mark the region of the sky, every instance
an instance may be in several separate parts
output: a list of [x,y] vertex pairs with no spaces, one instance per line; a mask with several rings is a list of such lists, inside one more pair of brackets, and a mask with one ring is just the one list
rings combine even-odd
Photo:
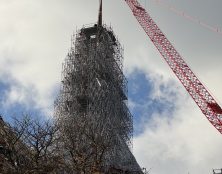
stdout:
[[[137,22],[126,3],[122,0],[104,0],[103,21],[106,25],[111,25],[120,42],[124,48],[124,71],[128,79],[129,107],[134,117],[134,127],[133,152],[139,164],[148,169],[150,174],[211,174],[213,168],[222,168],[222,135],[210,124],[172,72]],[[6,121],[10,121],[10,117],[27,113],[49,117],[53,115],[53,103],[59,92],[61,77],[62,63],[71,45],[71,35],[84,25],[96,22],[98,14],[98,0],[0,0],[0,113]],[[211,30],[182,16],[175,13],[164,5],[158,5],[155,0],[140,0],[141,4],[145,6],[151,16],[200,80],[222,107],[222,83],[220,76],[222,72],[222,35]],[[222,29],[221,15],[222,0],[162,0],[164,4],[171,5],[204,23]]]

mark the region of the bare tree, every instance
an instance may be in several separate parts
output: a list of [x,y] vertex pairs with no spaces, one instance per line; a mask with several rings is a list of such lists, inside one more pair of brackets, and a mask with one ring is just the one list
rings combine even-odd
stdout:
[[[80,117],[71,116],[64,117],[59,121],[59,125],[61,136],[61,145],[60,149],[63,149],[62,153],[64,154],[64,163],[70,171],[77,173],[91,174],[92,173],[100,172],[104,166],[105,157],[109,156],[106,154],[112,151],[111,150],[114,146],[115,141],[116,137],[115,132],[110,131],[109,126],[109,121],[106,119],[99,119],[85,115],[84,114]],[[92,124],[92,122],[95,122],[95,119],[98,119],[97,124]]]
[[[107,118],[99,116],[97,117],[90,117],[90,115],[83,114],[81,117],[76,117],[72,116],[64,117],[60,120],[42,120],[37,118],[33,118],[29,115],[25,115],[20,118],[13,118],[13,122],[11,125],[7,125],[4,130],[6,146],[5,146],[7,159],[11,167],[7,166],[5,172],[6,173],[26,174],[49,173],[77,173],[88,174],[101,173],[104,167],[109,160],[108,157],[112,156],[113,148],[118,140],[115,131],[112,131],[112,126]],[[91,124],[96,122],[97,119],[97,124]]]
[[32,169],[30,169],[31,174],[32,173],[42,173],[47,172],[47,173],[51,172],[57,168],[57,165],[55,160],[57,156],[56,155],[56,143],[57,139],[56,135],[57,131],[57,126],[55,126],[51,120],[42,121],[35,119],[37,120],[31,120],[29,125],[25,131],[23,135],[23,141],[28,148],[30,153],[29,157],[32,163]]
[[59,157],[56,151],[57,147],[56,145],[58,137],[56,136],[58,128],[52,120],[41,120],[37,118],[33,119],[30,115],[26,115],[21,118],[13,118],[13,124],[5,126],[4,130],[5,132],[5,141],[6,143],[5,148],[7,152],[6,156],[12,167],[13,168],[5,173],[50,173],[54,172],[58,170],[59,164]]
[[21,140],[24,133],[28,126],[29,122],[28,118],[25,115],[22,120],[19,121],[18,119],[14,118],[13,119],[14,121],[12,126],[2,121],[2,129],[1,127],[2,133],[2,141],[3,146],[4,154],[6,161],[4,164],[8,163],[4,170],[6,174],[7,173],[19,173],[20,170],[19,169],[18,164],[21,163],[22,165],[24,157],[23,156],[25,157],[26,148],[23,144]]

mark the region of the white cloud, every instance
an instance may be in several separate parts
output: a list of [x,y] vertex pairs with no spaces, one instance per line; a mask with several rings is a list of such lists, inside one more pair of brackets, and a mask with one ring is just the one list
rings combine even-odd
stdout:
[[[184,89],[179,89],[177,95],[177,100],[173,100],[169,102],[174,102],[176,107],[170,116],[168,112],[164,112],[160,115],[156,113],[153,113],[152,118],[146,121],[143,121],[144,125],[140,125],[145,128],[144,132],[137,136],[134,141],[134,152],[140,165],[148,168],[152,167],[151,173],[166,174],[191,173],[211,173],[211,169],[221,167],[221,159],[222,151],[221,153],[222,141],[221,136],[212,125],[210,125],[208,121],[195,105],[193,101],[184,94]],[[171,88],[175,86],[167,86]]]
[[16,102],[18,103],[26,104],[27,106],[28,102],[28,101],[25,103],[24,102],[26,97],[27,99],[27,95],[30,95],[26,93],[28,91],[22,88],[18,88],[18,86],[12,86],[6,94],[5,98],[7,98],[7,100],[5,102],[6,107],[9,107]]
[[[19,1],[0,1],[0,19],[1,23],[0,34],[1,39],[0,46],[0,80],[4,82],[6,81],[13,86],[7,92],[5,101],[9,104],[16,103],[24,104],[26,106],[37,108],[46,113],[53,112],[53,104],[60,82],[62,62],[71,44],[70,38],[75,25],[80,25],[80,21],[79,16],[73,15],[68,15],[67,13],[71,14],[73,10],[70,5],[70,2],[64,3],[52,1],[32,1],[23,0]],[[75,13],[78,13],[82,9],[75,8]],[[91,15],[85,14],[85,18]],[[32,106],[26,104],[32,102]],[[73,1],[72,4],[76,4]]]

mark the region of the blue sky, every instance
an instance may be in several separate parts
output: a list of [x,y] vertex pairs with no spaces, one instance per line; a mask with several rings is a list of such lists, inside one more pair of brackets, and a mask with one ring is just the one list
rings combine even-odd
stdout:
[[[129,100],[129,107],[133,115],[134,119],[134,135],[136,136],[140,134],[141,133],[143,133],[144,127],[141,127],[141,123],[145,121],[149,121],[151,116],[155,113],[168,113],[168,116],[172,115],[173,112],[175,108],[174,107],[174,103],[171,101],[167,101],[167,99],[162,97],[156,98],[152,98],[152,93],[154,89],[154,86],[152,81],[149,77],[149,76],[144,73],[137,70],[136,69],[134,73],[128,77],[128,86],[129,96],[128,94]],[[163,92],[168,92],[168,86],[162,84],[159,89]],[[176,100],[176,96],[175,92],[171,91],[169,95],[174,96]]]
[[[140,165],[152,169],[150,173],[163,174],[193,173],[195,174],[212,173],[212,168],[221,168],[222,144],[222,137],[210,124],[192,100],[166,64],[137,22],[123,0],[104,0],[104,8],[103,19],[104,23],[111,25],[120,42],[124,47],[124,71],[129,81],[129,107],[134,116],[134,153]],[[0,112],[6,120],[10,120],[11,115],[20,115],[23,111],[48,116],[53,116],[53,103],[59,90],[62,64],[70,46],[71,35],[85,24],[95,23],[97,19],[98,1],[93,0],[0,0],[0,20],[1,24],[0,31]],[[222,36],[169,10],[166,6],[170,5],[214,27],[222,28],[221,20],[222,16],[221,8],[222,4],[221,0],[185,0],[167,0],[163,1],[166,5],[158,5],[155,0],[147,0],[146,7],[150,14],[195,73],[219,103],[222,104],[222,81],[220,80],[222,72],[222,48]],[[145,0],[141,0],[141,4],[145,4]]]

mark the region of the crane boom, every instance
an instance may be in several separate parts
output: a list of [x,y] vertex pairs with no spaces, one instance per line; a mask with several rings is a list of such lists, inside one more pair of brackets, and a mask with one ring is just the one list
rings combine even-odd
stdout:
[[149,37],[160,53],[182,84],[206,117],[215,128],[222,134],[222,110],[215,100],[199,80],[186,63],[170,42],[159,28],[154,21],[146,11],[139,3],[137,0],[124,0],[128,5],[141,26]]

